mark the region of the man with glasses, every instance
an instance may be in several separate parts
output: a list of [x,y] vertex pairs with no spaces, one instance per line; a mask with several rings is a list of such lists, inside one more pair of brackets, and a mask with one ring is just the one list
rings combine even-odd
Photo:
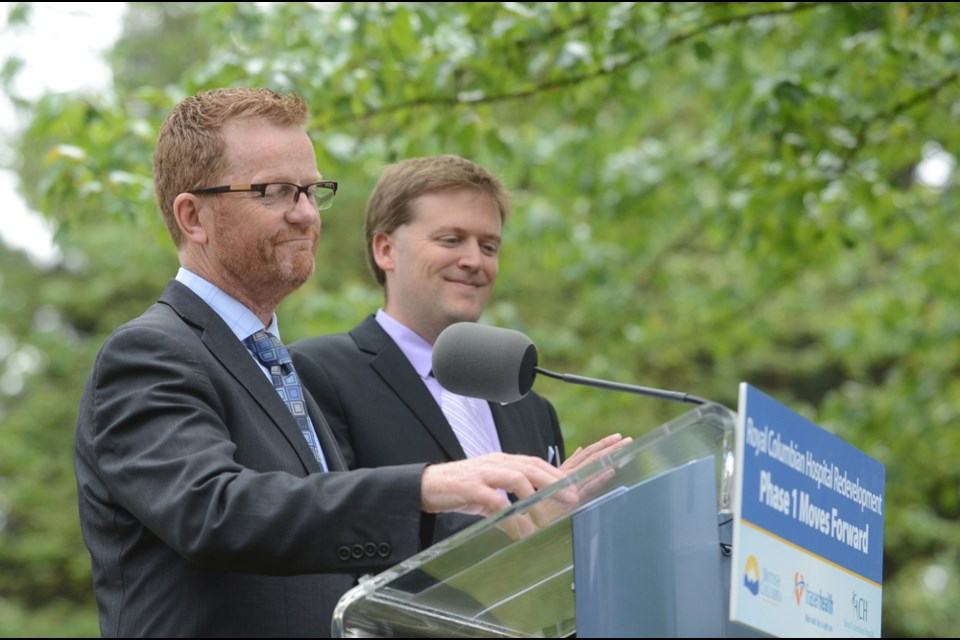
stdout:
[[[615,434],[578,451],[566,460],[558,416],[550,402],[535,392],[508,406],[447,393],[431,373],[432,346],[443,330],[457,322],[477,322],[490,296],[498,275],[502,229],[510,211],[510,197],[500,179],[485,168],[457,155],[405,159],[384,169],[366,205],[366,259],[376,281],[384,290],[384,306],[347,333],[309,337],[291,345],[291,354],[305,388],[318,403],[338,439],[350,469],[422,462],[447,462],[499,451],[540,457],[568,473],[630,442]],[[456,532],[476,519],[460,514],[445,514],[436,521],[435,542]]]
[[81,529],[92,558],[93,580],[103,636],[228,637],[330,636],[332,608],[358,575],[383,570],[412,555],[432,539],[433,514],[443,512],[490,514],[508,505],[502,490],[526,496],[562,477],[558,470],[537,458],[496,454],[450,464],[415,464],[349,472],[322,413],[303,391],[280,336],[275,310],[280,301],[312,275],[320,230],[319,210],[329,207],[338,187],[318,173],[314,148],[304,128],[308,108],[300,98],[263,89],[230,88],[199,93],[180,102],[161,125],[154,157],[155,195],[182,265],[155,305],[111,334],[98,355],[82,398],[77,425],[75,459]]

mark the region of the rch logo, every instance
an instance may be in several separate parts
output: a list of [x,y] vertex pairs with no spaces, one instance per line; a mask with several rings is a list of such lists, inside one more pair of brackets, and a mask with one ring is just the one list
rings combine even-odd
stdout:
[[868,613],[868,603],[867,599],[859,595],[854,592],[852,598],[852,603],[855,614],[858,620],[865,622],[867,621]]

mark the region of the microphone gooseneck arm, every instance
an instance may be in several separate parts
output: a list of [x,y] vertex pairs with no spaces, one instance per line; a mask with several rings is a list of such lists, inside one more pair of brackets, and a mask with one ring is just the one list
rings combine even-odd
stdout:
[[707,400],[691,394],[612,382],[569,374],[562,374],[549,371],[534,365],[534,371],[542,375],[569,383],[580,384],[600,388],[621,391],[684,403],[689,403],[698,405],[707,404]]

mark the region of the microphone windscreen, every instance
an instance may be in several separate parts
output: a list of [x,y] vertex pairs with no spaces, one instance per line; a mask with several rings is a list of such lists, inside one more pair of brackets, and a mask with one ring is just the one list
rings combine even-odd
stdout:
[[467,322],[450,325],[440,334],[433,348],[432,363],[434,375],[440,384],[448,390],[461,395],[503,403],[510,403],[521,399],[531,390],[536,373],[534,369],[538,363],[536,347],[528,336],[518,331]]

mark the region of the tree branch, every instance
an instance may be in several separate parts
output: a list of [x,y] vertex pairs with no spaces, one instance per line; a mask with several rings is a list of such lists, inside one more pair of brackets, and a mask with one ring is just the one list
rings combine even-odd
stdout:
[[[472,99],[463,99],[455,95],[440,95],[426,96],[376,109],[372,109],[358,115],[331,119],[320,125],[324,127],[336,126],[348,122],[368,120],[383,115],[426,106],[449,106],[490,104],[526,98],[543,92],[561,89],[620,72],[653,54],[650,50],[643,50],[619,63],[595,69],[589,72],[536,84],[528,88]],[[712,30],[739,24],[745,24],[753,20],[765,17],[795,14],[825,5],[833,5],[833,2],[806,2],[794,6],[723,17],[707,24],[673,36],[665,44],[662,49],[672,48]],[[579,26],[585,23],[578,20],[572,26]],[[551,38],[557,34],[558,30],[551,30]]]
[[841,173],[845,173],[848,169],[850,164],[860,150],[866,146],[869,130],[878,124],[890,122],[914,107],[934,99],[946,88],[960,79],[960,73],[954,71],[944,76],[937,82],[895,103],[885,110],[878,113],[873,117],[863,121],[858,129],[856,136],[856,143],[844,152]]

